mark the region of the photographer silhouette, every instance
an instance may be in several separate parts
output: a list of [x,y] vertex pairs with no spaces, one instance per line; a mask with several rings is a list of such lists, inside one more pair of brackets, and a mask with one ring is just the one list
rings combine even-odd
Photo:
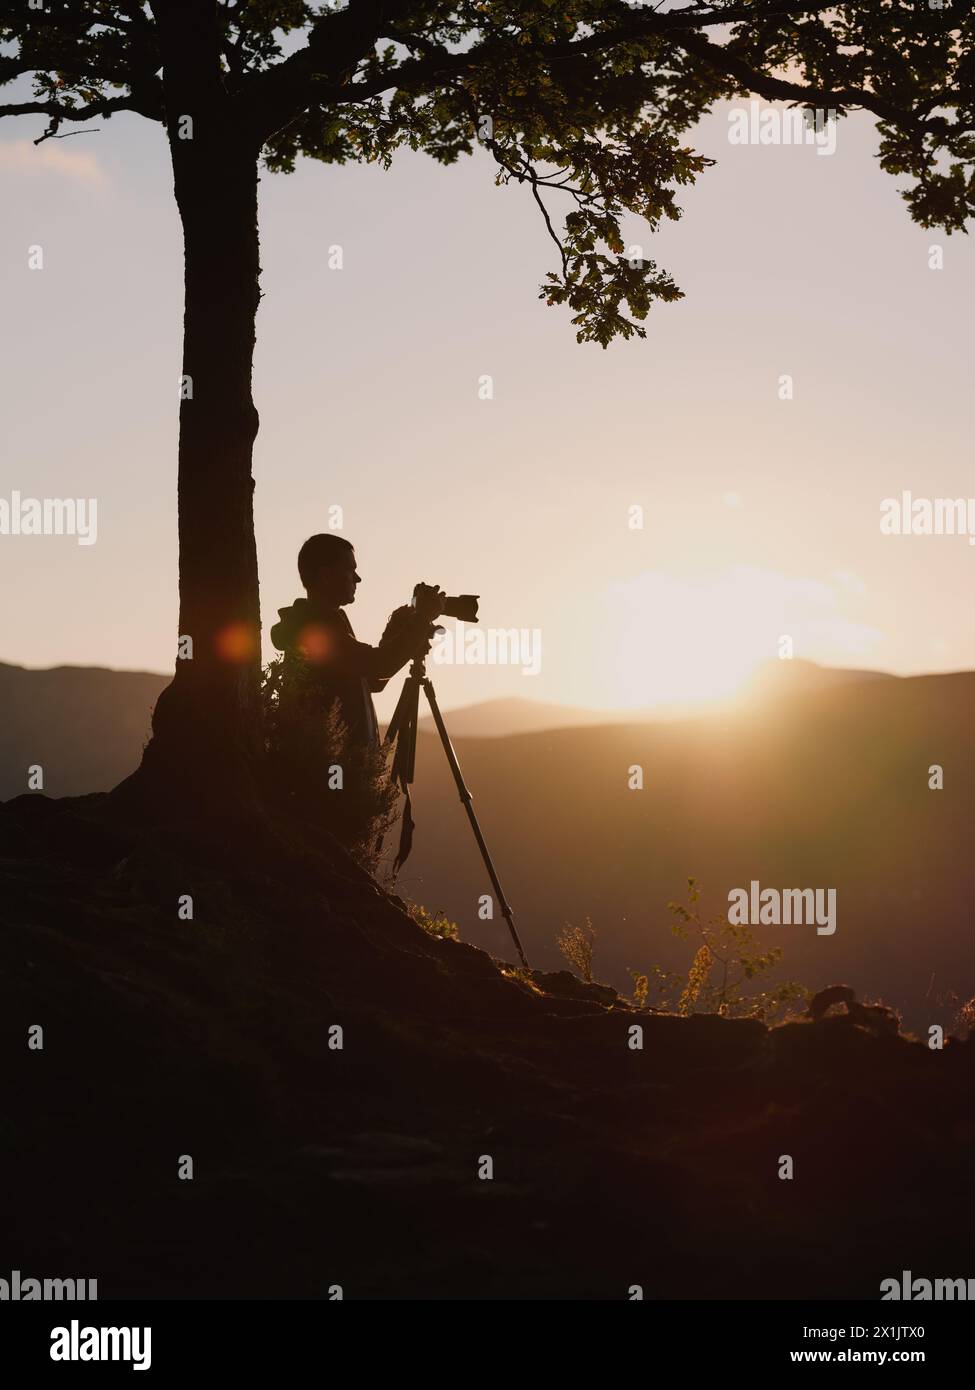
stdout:
[[343,607],[355,601],[356,589],[361,581],[352,544],[334,534],[325,533],[311,536],[298,551],[298,571],[307,596],[279,610],[279,620],[271,629],[271,641],[289,662],[300,663],[306,687],[312,690],[325,711],[336,702],[351,748],[379,746],[378,727],[372,695],[383,690],[389,679],[414,657],[426,655],[432,640],[442,591],[430,588],[414,605],[402,605],[392,613],[377,647],[358,641]]

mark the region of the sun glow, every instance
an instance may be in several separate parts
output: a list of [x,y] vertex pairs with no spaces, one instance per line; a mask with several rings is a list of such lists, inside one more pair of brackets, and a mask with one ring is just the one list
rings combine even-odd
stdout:
[[804,579],[739,565],[730,569],[694,575],[651,571],[611,586],[605,596],[607,619],[601,638],[607,698],[620,708],[672,707],[688,709],[723,704],[733,699],[757,667],[781,656],[783,639],[793,644],[795,656],[815,656],[825,648],[838,648],[853,655],[860,654],[877,634],[851,621],[841,610],[850,588],[839,574],[828,581]]

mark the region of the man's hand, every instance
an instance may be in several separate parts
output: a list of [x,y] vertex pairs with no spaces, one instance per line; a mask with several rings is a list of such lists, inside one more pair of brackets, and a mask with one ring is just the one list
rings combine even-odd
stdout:
[[427,654],[437,629],[436,625],[423,613],[411,605],[406,605],[393,610],[380,641],[380,646],[397,646],[405,642],[411,654],[418,656]]

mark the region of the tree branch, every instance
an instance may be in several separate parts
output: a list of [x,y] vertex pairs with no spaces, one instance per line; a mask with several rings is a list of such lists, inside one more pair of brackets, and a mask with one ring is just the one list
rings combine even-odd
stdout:
[[737,81],[743,87],[769,100],[797,101],[837,109],[863,107],[887,122],[894,124],[914,124],[916,120],[914,113],[899,108],[865,88],[844,88],[833,90],[811,87],[785,79],[775,78],[756,70],[750,63],[731,54],[720,45],[713,44],[706,35],[682,34],[674,38],[674,43],[687,53]]
[[351,73],[362,59],[373,53],[377,40],[423,5],[423,0],[351,0],[347,9],[321,15],[311,27],[307,45],[274,67],[252,75],[240,89],[240,107],[256,125],[261,143],[311,105],[318,102],[322,78],[335,82],[335,91],[342,91],[346,85],[344,78]]
[[[44,132],[33,144],[40,144],[45,140],[56,136],[60,124],[64,121],[86,121],[98,116],[108,118],[117,112],[130,111],[146,116],[147,112],[129,96],[102,100],[79,107],[70,108],[54,102],[28,102],[0,105],[0,116],[42,114],[50,117],[50,124]],[[159,119],[155,115],[149,119]]]
[[[599,52],[625,43],[651,38],[674,38],[683,30],[742,21],[754,22],[769,18],[789,18],[829,10],[834,0],[772,0],[760,10],[742,7],[720,11],[687,9],[660,14],[638,14],[623,24],[574,40],[542,46],[525,46],[521,52],[554,61]],[[320,83],[314,90],[316,99],[324,104],[366,99],[391,89],[416,90],[450,77],[469,75],[496,59],[502,59],[511,52],[508,45],[491,42],[479,44],[464,52],[452,52],[442,48],[422,59],[410,60],[367,81],[323,89]],[[306,48],[295,59],[308,53]],[[389,37],[398,38],[394,31]]]
[[[272,69],[253,76],[243,92],[247,106],[253,97],[261,109],[261,124],[266,139],[313,103],[336,104],[367,99],[391,89],[414,90],[451,76],[466,75],[509,52],[506,44],[483,43],[463,53],[454,53],[401,28],[417,8],[420,0],[352,0],[347,10],[321,16],[311,29],[307,46]],[[526,46],[522,52],[557,59],[592,53],[644,38],[663,36],[684,29],[777,17],[784,18],[826,11],[835,0],[771,0],[760,11],[744,5],[720,9],[691,7],[662,14],[637,12],[617,27],[573,41],[536,48]],[[384,37],[427,50],[427,57],[406,62],[367,82],[355,84],[339,79],[374,50],[377,41]]]
[[[739,83],[742,88],[772,100],[799,102],[837,109],[863,107],[890,124],[923,129],[916,112],[897,107],[866,88],[848,87],[832,90],[768,76],[701,33],[691,32],[703,26],[745,20],[752,22],[829,11],[832,0],[800,0],[800,4],[782,1],[759,9],[685,10],[639,16],[627,24],[579,39],[535,48],[526,45],[521,51],[553,63],[647,38],[659,37]],[[391,90],[422,92],[453,78],[471,75],[510,52],[505,45],[484,42],[460,54],[441,49],[434,55],[409,61],[363,82],[329,86],[319,83],[315,89],[315,100],[322,105],[344,104],[366,100]]]
[[538,181],[533,171],[529,175],[531,182],[533,196],[542,214],[548,233],[558,248],[560,254],[563,272],[563,276],[567,278],[569,273],[569,265],[565,249],[561,240],[554,230],[549,213],[538,191]]

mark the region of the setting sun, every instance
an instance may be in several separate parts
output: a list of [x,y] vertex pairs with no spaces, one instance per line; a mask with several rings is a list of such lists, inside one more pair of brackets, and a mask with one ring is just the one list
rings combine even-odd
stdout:
[[753,567],[739,566],[697,574],[650,571],[609,587],[606,598],[604,703],[623,708],[702,707],[733,698],[757,667],[782,655],[784,642],[791,645],[795,655],[821,659],[834,651],[860,656],[870,643],[871,633],[858,627],[843,609],[850,587],[844,575],[825,581],[804,579]]

